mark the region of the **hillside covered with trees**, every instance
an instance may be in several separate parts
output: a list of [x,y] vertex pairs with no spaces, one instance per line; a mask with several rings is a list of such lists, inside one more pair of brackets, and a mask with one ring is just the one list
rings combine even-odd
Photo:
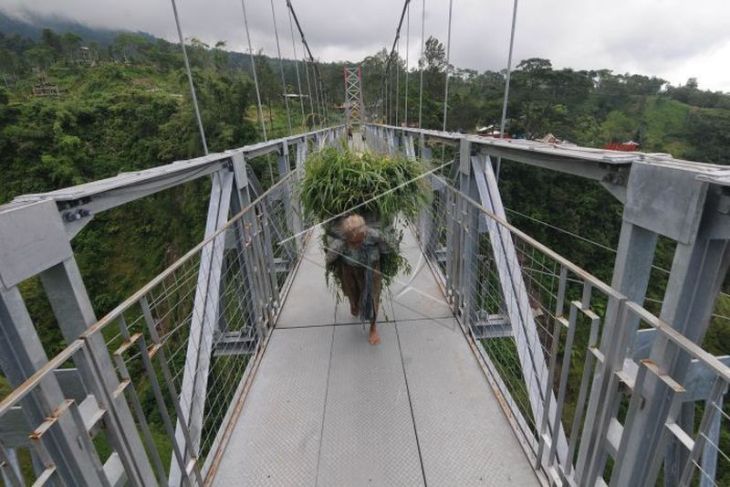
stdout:
[[[0,31],[0,204],[24,193],[45,191],[200,155],[203,151],[197,133],[179,46],[144,34],[121,33],[106,43],[103,36],[89,42],[74,33],[43,29],[35,39]],[[508,129],[513,137],[538,138],[550,132],[559,138],[591,147],[632,139],[648,152],[668,152],[678,157],[723,164],[730,164],[730,95],[700,90],[695,79],[677,88],[658,78],[599,70],[554,69],[547,59],[529,59],[519,62],[512,76]],[[101,216],[74,241],[98,313],[104,313],[201,238],[207,192],[205,182],[155,196]],[[502,176],[503,196],[516,224],[606,280],[610,278],[613,256],[602,247],[616,248],[621,208],[606,192],[579,179],[506,163]],[[409,69],[409,114],[404,114],[405,61],[397,57],[389,74],[388,114],[381,101],[387,55],[384,50],[362,60],[365,103],[373,120],[396,122],[395,87],[399,89],[398,122],[414,125],[418,119],[419,67],[424,70],[423,127],[440,129],[446,69],[451,71],[448,129],[472,132],[478,126],[498,125],[504,84],[503,73],[452,68],[446,64],[444,44],[430,37],[422,63]],[[193,38],[188,48],[209,145],[214,152],[260,140],[248,55],[226,51],[224,40],[211,47]],[[283,67],[287,88],[282,87],[278,61],[258,53],[256,62],[269,137],[285,136],[288,132],[282,93],[297,93],[296,63],[285,59]],[[319,64],[331,119],[340,117],[337,107],[343,102],[342,63]],[[325,120],[309,115],[318,110],[305,103],[303,120],[298,102],[289,103],[295,130],[305,130]],[[671,244],[661,243],[657,266],[667,268],[671,263]],[[549,222],[601,245],[595,246],[537,222]],[[33,96],[38,85],[56,86],[57,95]],[[314,67],[299,63],[300,75],[314,75]],[[27,291],[31,304],[39,289],[30,282]],[[654,297],[659,298],[664,284],[658,276]],[[41,323],[52,318],[49,313],[40,313]]]
[[[124,33],[82,36],[72,32],[16,31],[0,32],[0,205],[24,193],[42,192],[201,155],[201,149],[179,46],[148,35]],[[512,137],[539,138],[549,133],[563,140],[594,147],[633,139],[646,152],[669,152],[676,157],[730,165],[730,94],[701,90],[696,79],[676,87],[659,78],[600,70],[555,69],[549,60],[533,58],[518,63],[512,75],[507,128]],[[101,316],[173,262],[202,238],[209,184],[203,180],[100,214],[72,243],[97,315]],[[620,227],[621,207],[606,191],[581,179],[505,162],[500,182],[509,217],[520,228],[603,279],[609,281]],[[396,59],[387,84],[393,101],[398,87],[398,123],[417,124],[419,105],[419,69],[424,70],[423,127],[441,129],[446,70],[451,70],[448,130],[470,132],[481,126],[499,125],[505,73],[492,71],[479,72],[447,66],[444,45],[430,37],[422,63],[409,67],[408,114],[404,113],[405,60]],[[219,151],[261,140],[248,55],[227,51],[224,40],[211,46],[193,38],[188,48],[210,151]],[[298,93],[297,66],[304,84],[305,76],[315,76],[313,67],[287,60],[282,64],[287,87],[282,86],[278,60],[257,53],[256,63],[269,138],[288,135],[283,93]],[[386,114],[382,100],[387,52],[381,51],[362,60],[364,98],[370,119],[396,123],[395,103],[390,103]],[[23,283],[22,291],[50,356],[64,345],[37,279]],[[318,64],[328,102],[329,122],[341,120],[343,62]],[[705,346],[714,354],[728,353],[730,346],[730,298],[722,294]],[[660,304],[673,250],[672,243],[661,240],[647,305],[656,312]],[[306,98],[302,117],[299,102],[291,102],[292,126],[299,132],[325,122]]]

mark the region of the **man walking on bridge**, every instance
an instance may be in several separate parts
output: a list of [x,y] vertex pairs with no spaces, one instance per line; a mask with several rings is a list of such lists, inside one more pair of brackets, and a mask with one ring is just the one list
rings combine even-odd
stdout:
[[363,322],[370,321],[369,341],[370,345],[378,345],[380,341],[376,323],[382,285],[382,274],[380,270],[380,257],[382,253],[388,252],[388,248],[380,232],[367,226],[363,216],[352,214],[341,221],[334,229],[336,234],[331,245],[327,250],[326,258],[328,266],[334,263],[334,272],[342,287],[343,292],[349,300],[351,315],[360,317]]

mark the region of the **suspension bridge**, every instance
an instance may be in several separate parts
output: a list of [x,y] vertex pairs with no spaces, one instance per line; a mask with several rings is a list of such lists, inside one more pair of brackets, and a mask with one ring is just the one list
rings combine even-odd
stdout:
[[[326,96],[315,78],[309,108],[324,127],[269,141],[262,123],[263,142],[148,169],[46,193],[21,196],[0,208],[0,366],[14,389],[0,402],[0,468],[4,485],[612,485],[717,485],[717,471],[729,467],[727,389],[730,382],[730,357],[709,354],[701,345],[730,262],[729,172],[726,168],[657,154],[627,153],[522,140],[509,140],[386,124],[365,113],[359,68],[344,71],[347,124],[326,126]],[[432,197],[416,221],[401,223],[403,249],[413,271],[396,276],[381,305],[382,344],[369,347],[364,329],[325,282],[319,223],[304,218],[296,189],[309,156],[326,147],[342,147],[349,142],[356,149],[432,161],[437,168],[422,177]],[[70,242],[100,213],[201,178],[212,181],[204,240],[105,316],[96,317]],[[499,166],[502,159],[598,183],[623,204],[622,224],[611,283],[604,282],[510,224],[500,195]],[[48,357],[20,291],[24,281],[39,277],[65,344],[61,352]],[[675,241],[676,249],[659,315],[643,307],[659,237]],[[263,185],[250,165],[258,159],[274,160],[271,184]],[[291,3],[286,2],[307,53],[316,66]],[[410,25],[409,2],[404,3],[394,49],[404,20]],[[161,440],[152,422],[165,430]]]

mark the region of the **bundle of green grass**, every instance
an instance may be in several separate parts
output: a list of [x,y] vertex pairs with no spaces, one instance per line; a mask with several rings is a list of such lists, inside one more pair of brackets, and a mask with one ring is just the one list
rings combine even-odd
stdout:
[[[402,271],[408,271],[408,263],[399,250],[403,230],[395,227],[395,220],[399,217],[412,222],[428,199],[422,177],[425,168],[419,161],[397,156],[386,156],[370,152],[356,153],[346,149],[327,148],[309,157],[300,189],[300,197],[306,218],[313,222],[324,222],[323,242],[326,249],[334,227],[343,218],[354,213],[364,217],[368,225],[381,231],[392,251],[381,256],[380,266],[385,286],[389,285],[395,275]],[[326,273],[328,280],[332,277],[337,280],[335,270],[329,266]]]

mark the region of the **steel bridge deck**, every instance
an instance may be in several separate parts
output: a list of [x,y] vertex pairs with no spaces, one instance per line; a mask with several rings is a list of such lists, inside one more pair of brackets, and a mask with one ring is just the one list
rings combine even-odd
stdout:
[[224,486],[255,485],[307,486],[482,485],[539,485],[538,481],[461,330],[452,315],[428,266],[420,265],[421,253],[409,232],[403,242],[416,276],[399,277],[389,293],[384,292],[380,321],[382,343],[375,347],[368,345],[366,332],[350,315],[347,303],[338,303],[325,283],[322,252],[317,238],[310,239],[304,257],[218,469],[214,484]]

